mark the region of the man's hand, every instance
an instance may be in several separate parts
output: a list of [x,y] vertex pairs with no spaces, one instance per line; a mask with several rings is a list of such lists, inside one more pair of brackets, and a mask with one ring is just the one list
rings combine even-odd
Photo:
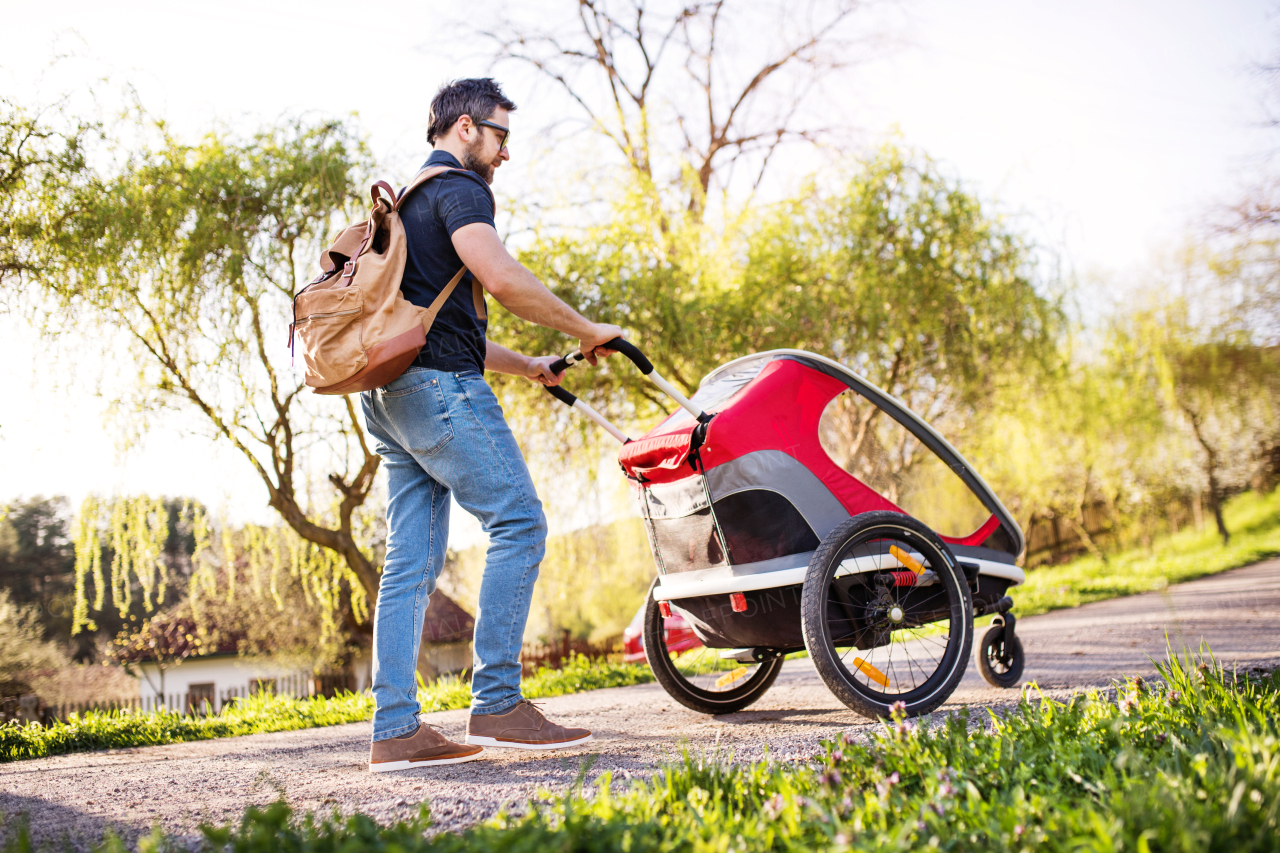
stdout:
[[551,371],[551,366],[560,356],[554,356],[533,357],[529,358],[527,371],[525,375],[532,380],[546,386],[557,386],[564,376],[563,372],[557,375]]
[[591,334],[581,337],[579,350],[593,366],[597,364],[598,357],[607,357],[615,352],[602,346],[602,345],[616,338],[623,336],[623,330],[618,326],[610,324],[593,324]]

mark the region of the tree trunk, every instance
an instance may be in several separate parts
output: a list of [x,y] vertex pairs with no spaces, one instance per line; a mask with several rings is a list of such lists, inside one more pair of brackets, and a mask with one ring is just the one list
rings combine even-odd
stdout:
[[1070,516],[1064,516],[1086,549],[1090,554],[1098,559],[1105,565],[1109,563],[1108,559],[1098,546],[1083,524],[1077,518]]
[[1225,522],[1222,506],[1221,492],[1217,481],[1215,468],[1211,467],[1209,473],[1209,497],[1210,507],[1213,513],[1218,532],[1222,539],[1224,546],[1229,544],[1230,534]]
[[1206,471],[1208,482],[1208,500],[1214,517],[1218,532],[1222,539],[1224,546],[1229,544],[1230,534],[1225,522],[1222,509],[1222,492],[1218,479],[1219,464],[1217,454],[1203,433],[1200,416],[1183,403],[1182,407],[1191,424],[1194,435],[1206,454]]
[[1088,551],[1105,565],[1109,564],[1108,560],[1087,529],[1084,510],[1086,505],[1092,473],[1091,467],[1086,470],[1085,480],[1079,498],[1074,509],[1074,516],[1067,519]]

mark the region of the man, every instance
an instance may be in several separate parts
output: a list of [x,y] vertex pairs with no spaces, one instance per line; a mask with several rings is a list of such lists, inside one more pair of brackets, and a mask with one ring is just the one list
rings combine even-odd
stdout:
[[[486,370],[522,376],[553,386],[560,379],[548,369],[557,356],[529,357],[487,341],[485,314],[474,298],[469,275],[474,274],[487,293],[515,315],[576,337],[590,362],[611,353],[600,345],[622,334],[620,327],[590,322],[556,297],[506,251],[495,229],[493,196],[488,186],[497,168],[506,161],[511,112],[516,108],[492,79],[465,79],[443,86],[431,103],[428,139],[435,149],[423,168],[444,164],[454,169],[424,184],[401,208],[409,250],[401,289],[412,303],[427,307],[463,264],[469,270],[436,318],[421,354],[404,375],[382,388],[362,394],[362,411],[389,475],[388,543],[374,619],[373,692],[376,702],[370,769],[377,772],[473,760],[488,746],[542,750],[574,746],[590,739],[590,731],[553,724],[521,696],[519,656],[534,584],[544,552],[546,522],[526,465],[482,372]],[[471,710],[465,744],[454,743],[418,721],[415,670],[425,610],[445,558],[450,496],[480,521],[490,540],[476,618]]]

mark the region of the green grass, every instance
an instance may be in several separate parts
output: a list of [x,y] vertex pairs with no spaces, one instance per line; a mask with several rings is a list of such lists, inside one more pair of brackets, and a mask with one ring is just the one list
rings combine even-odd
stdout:
[[[213,850],[336,853],[349,850],[457,853],[465,851],[628,851],[635,853],[666,851],[901,851],[927,849],[962,851],[1258,851],[1275,849],[1280,811],[1280,676],[1237,678],[1204,657],[1162,663],[1165,684],[1121,683],[1116,694],[1094,693],[1056,703],[1031,692],[1017,708],[975,730],[964,715],[950,717],[929,728],[896,718],[866,742],[827,741],[805,761],[733,763],[729,755],[688,753],[648,779],[621,783],[604,774],[594,785],[577,785],[562,795],[543,794],[521,815],[504,815],[463,832],[432,834],[428,803],[412,821],[386,828],[363,816],[294,815],[286,802],[248,810],[238,824],[202,828]],[[20,825],[4,847],[5,853],[27,853],[31,848]],[[158,828],[138,849],[164,850],[167,840]],[[110,835],[99,849],[111,853],[127,848]]]
[[[346,694],[330,699],[321,697],[302,699],[264,694],[239,700],[216,717],[190,717],[163,711],[144,714],[121,712],[88,712],[47,728],[13,723],[0,726],[0,763],[84,751],[138,747],[352,723],[370,719],[375,703],[369,694]],[[624,686],[653,680],[648,667],[575,657],[561,670],[540,669],[522,684],[526,698],[557,696],[605,687]],[[467,708],[470,703],[470,683],[447,677],[420,688],[419,696],[424,712]]]
[[1247,565],[1280,553],[1280,489],[1265,497],[1252,492],[1238,496],[1227,504],[1224,515],[1231,535],[1230,545],[1223,546],[1210,520],[1202,532],[1191,529],[1158,540],[1150,550],[1135,549],[1110,556],[1106,564],[1094,557],[1085,557],[1060,566],[1038,568],[1028,571],[1026,584],[1009,591],[1015,601],[1015,613],[1021,617],[1072,607],[1095,601],[1163,589],[1169,585]]
[[192,717],[164,711],[141,713],[106,711],[72,715],[69,721],[44,728],[34,723],[24,727],[15,722],[0,726],[0,762],[5,762],[93,750],[150,746],[259,733],[287,731],[368,720],[373,710],[373,698],[366,694],[344,694],[334,698],[319,697],[303,699],[267,694],[240,699],[218,716]]

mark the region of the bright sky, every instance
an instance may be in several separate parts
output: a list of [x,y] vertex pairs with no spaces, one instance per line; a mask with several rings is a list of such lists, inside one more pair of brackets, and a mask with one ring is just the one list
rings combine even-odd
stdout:
[[[901,48],[857,71],[833,109],[860,129],[859,141],[871,145],[897,130],[904,142],[929,153],[1083,274],[1131,271],[1177,240],[1213,205],[1228,202],[1247,184],[1270,140],[1257,128],[1259,88],[1250,66],[1271,56],[1280,30],[1272,4],[1120,0],[1032,3],[1009,0],[922,0],[906,5]],[[0,95],[29,105],[108,77],[136,88],[144,105],[184,135],[197,135],[215,123],[248,126],[304,110],[327,116],[357,112],[377,155],[404,180],[423,159],[426,104],[442,80],[487,73],[487,64],[464,51],[429,54],[414,46],[426,43],[447,7],[439,3],[392,2],[356,8],[345,2],[223,1],[201,5],[125,0],[111,3],[46,1],[7,9],[5,51],[0,57]],[[191,494],[242,519],[269,519],[263,488],[240,459],[168,422],[127,453],[105,424],[102,402],[83,395],[71,365],[48,365],[34,336],[9,317],[0,319],[0,501],[33,494],[68,494],[76,504],[87,492]],[[519,104],[517,135],[539,125],[539,106],[527,78],[513,75],[506,88]],[[475,540],[475,528],[455,523],[458,545]],[[107,376],[128,375],[127,367],[107,361]],[[73,54],[49,69],[57,54]],[[542,171],[561,167],[549,157]]]

